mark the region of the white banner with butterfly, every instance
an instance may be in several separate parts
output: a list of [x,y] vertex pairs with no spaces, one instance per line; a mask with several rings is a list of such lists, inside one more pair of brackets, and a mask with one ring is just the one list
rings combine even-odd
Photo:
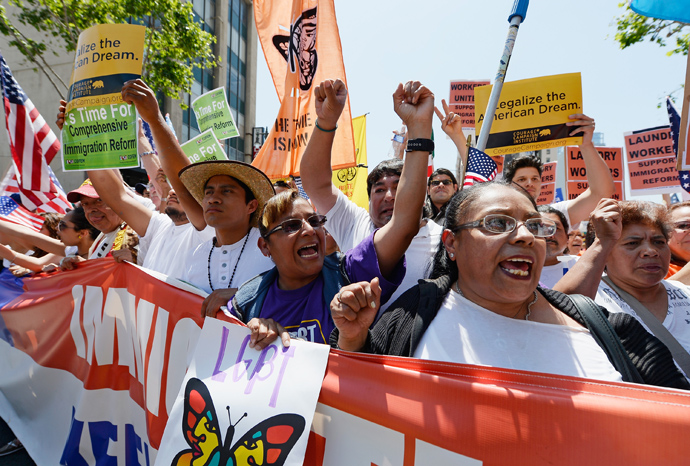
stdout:
[[279,339],[261,351],[249,347],[250,334],[247,328],[229,324],[213,319],[206,319],[193,359],[171,412],[156,459],[156,465],[189,466],[224,465],[243,466],[267,464],[274,465],[302,465],[310,429],[328,358],[330,346],[292,340],[289,347],[284,347]]

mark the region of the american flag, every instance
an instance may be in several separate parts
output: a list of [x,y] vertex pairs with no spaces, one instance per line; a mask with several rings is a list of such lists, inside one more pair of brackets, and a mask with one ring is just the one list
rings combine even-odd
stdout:
[[18,192],[21,196],[22,204],[30,210],[40,212],[50,212],[65,213],[67,209],[74,208],[68,200],[65,192],[49,166],[48,168],[51,179],[57,189],[57,192],[44,192],[27,190],[23,189],[18,185],[14,166],[11,166],[4,178],[0,184],[0,196],[10,195]]
[[471,147],[470,146],[468,156],[468,163],[463,186],[467,187],[477,183],[485,182],[493,180],[497,175],[498,168],[496,163],[491,157],[475,148]]
[[45,220],[39,215],[33,213],[17,203],[10,196],[0,196],[0,219],[28,227],[39,232]]
[[56,192],[57,188],[52,181],[48,169],[48,164],[60,149],[59,141],[33,104],[15,80],[2,55],[0,55],[0,85],[2,89],[6,120],[10,144],[10,150],[17,173],[17,178],[22,188],[27,190],[45,192]]
[[[674,151],[678,158],[678,143],[680,130],[681,118],[677,110],[668,96],[666,102],[666,103],[670,124]],[[686,191],[690,193],[690,171],[678,171],[680,186]]]

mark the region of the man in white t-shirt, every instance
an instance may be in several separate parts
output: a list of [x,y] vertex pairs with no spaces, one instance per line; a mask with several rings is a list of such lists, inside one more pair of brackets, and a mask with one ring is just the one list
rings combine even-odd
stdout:
[[225,160],[192,164],[182,150],[176,138],[160,112],[154,92],[142,81],[138,79],[125,83],[121,92],[124,102],[135,105],[141,118],[149,124],[160,158],[161,165],[175,193],[189,220],[197,230],[204,230],[207,225],[215,229],[215,237],[197,246],[187,260],[183,279],[211,294],[206,299],[202,305],[201,314],[215,316],[216,312],[229,301],[243,282],[273,267],[272,261],[261,253],[257,245],[259,234],[256,226],[264,204],[274,193],[272,184],[263,172],[245,163]]
[[[615,190],[612,176],[608,167],[594,146],[592,138],[595,127],[595,120],[582,114],[575,114],[568,117],[574,120],[566,124],[574,128],[568,136],[582,135],[583,141],[579,148],[584,161],[587,174],[588,189],[573,199],[556,203],[551,206],[564,213],[570,225],[574,226],[588,219],[590,214],[596,207],[599,200],[611,197]],[[532,156],[519,156],[514,158],[505,166],[504,177],[507,182],[512,182],[521,186],[536,200],[540,196],[541,188],[542,162]]]
[[[321,116],[320,111],[333,110],[317,100],[318,127],[313,132],[301,161],[300,172],[303,187],[319,212],[327,216],[327,228],[343,252],[350,250],[374,231],[388,223],[391,219],[398,186],[404,163],[397,159],[386,160],[375,167],[367,177],[367,187],[369,198],[369,211],[358,206],[347,198],[331,181],[331,151],[338,119],[340,115],[330,114]],[[406,264],[406,274],[404,280],[387,303],[379,312],[383,312],[401,294],[427,275],[427,270],[440,241],[443,229],[431,220],[421,221],[419,231],[412,241],[405,254]],[[408,140],[413,141],[430,137],[430,135],[409,134]],[[421,220],[421,208],[419,214]]]
[[539,281],[542,286],[552,289],[555,285],[572,267],[577,260],[577,256],[564,255],[564,252],[567,247],[568,239],[567,232],[569,228],[568,222],[564,214],[552,206],[547,205],[539,206],[538,210],[542,216],[555,222],[557,227],[556,233],[552,236],[545,239],[547,248],[544,266]]

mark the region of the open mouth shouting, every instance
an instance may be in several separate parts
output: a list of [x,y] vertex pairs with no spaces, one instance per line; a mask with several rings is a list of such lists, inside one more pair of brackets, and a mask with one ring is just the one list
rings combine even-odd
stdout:
[[297,254],[302,258],[307,259],[311,259],[319,257],[318,243],[312,243],[307,245],[303,246],[298,249]]
[[525,279],[530,278],[533,261],[531,258],[523,257],[512,257],[499,263],[499,266],[503,272],[515,278]]

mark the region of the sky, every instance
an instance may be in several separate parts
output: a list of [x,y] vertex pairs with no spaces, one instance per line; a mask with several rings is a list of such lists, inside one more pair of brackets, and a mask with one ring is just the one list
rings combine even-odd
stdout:
[[[391,95],[400,81],[419,80],[433,91],[440,109],[442,98],[448,100],[451,80],[494,80],[508,30],[508,17],[514,0],[427,0],[423,2],[407,0],[378,0],[374,1],[334,0],[353,117],[367,113],[367,148],[370,168],[388,157],[393,131],[400,128],[401,122],[393,110]],[[621,50],[614,38],[616,31],[615,18],[625,11],[617,6],[620,0],[531,0],[524,23],[520,26],[506,78],[510,81],[566,73],[581,72],[584,113],[596,119],[596,131],[604,133],[606,147],[622,147],[624,132],[669,124],[665,106],[657,107],[673,91],[681,102],[687,57],[666,55],[666,50],[653,43],[643,43]],[[278,112],[279,102],[261,50],[257,62],[257,126],[271,126]],[[454,145],[441,131],[440,121],[436,118],[434,125],[436,144],[435,166],[454,170],[457,153]]]

